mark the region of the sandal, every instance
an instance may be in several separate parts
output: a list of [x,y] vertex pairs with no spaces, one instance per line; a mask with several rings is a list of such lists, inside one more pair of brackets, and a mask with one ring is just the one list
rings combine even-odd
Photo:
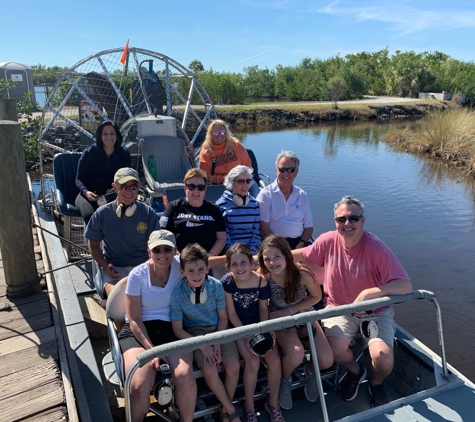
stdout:
[[233,413],[231,414],[225,413],[220,410],[220,417],[221,421],[223,421],[227,418],[229,422],[231,422],[235,419],[240,417],[240,416],[237,410]]

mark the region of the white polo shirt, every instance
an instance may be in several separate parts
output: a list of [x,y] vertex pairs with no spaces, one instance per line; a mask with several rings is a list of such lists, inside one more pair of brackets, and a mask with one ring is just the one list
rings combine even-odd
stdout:
[[300,237],[305,229],[313,226],[313,220],[308,199],[305,191],[292,184],[292,191],[288,199],[286,200],[277,183],[277,179],[273,183],[262,189],[256,198],[260,206],[260,220],[270,223],[270,229],[272,233],[291,238],[295,238]]

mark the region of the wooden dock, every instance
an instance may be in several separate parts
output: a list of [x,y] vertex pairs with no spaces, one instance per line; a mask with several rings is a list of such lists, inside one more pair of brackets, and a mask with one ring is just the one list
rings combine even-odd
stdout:
[[[0,413],[0,421],[60,421],[69,420],[64,385],[59,360],[58,345],[48,292],[44,289],[40,293],[24,298],[7,298],[3,262],[0,252]],[[44,269],[39,243],[35,231],[35,256],[38,270],[41,274]],[[42,281],[44,287],[46,282]]]

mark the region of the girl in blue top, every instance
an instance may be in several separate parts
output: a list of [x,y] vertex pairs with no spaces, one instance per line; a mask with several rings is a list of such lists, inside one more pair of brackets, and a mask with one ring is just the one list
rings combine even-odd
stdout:
[[[226,260],[229,273],[224,279],[223,283],[226,299],[226,307],[230,323],[235,327],[241,326],[267,320],[269,312],[268,305],[268,300],[271,296],[270,286],[265,278],[251,269],[253,262],[252,252],[248,245],[241,243],[236,243],[229,248],[226,254]],[[251,350],[249,343],[250,337],[245,337],[236,341],[239,353],[246,363],[243,376],[245,396],[245,422],[257,422],[257,416],[254,406],[253,398],[256,386],[260,360]],[[272,422],[284,422],[278,401],[281,372],[281,363],[277,346],[274,349],[267,352],[264,357],[268,368],[269,397],[265,405],[270,414]]]

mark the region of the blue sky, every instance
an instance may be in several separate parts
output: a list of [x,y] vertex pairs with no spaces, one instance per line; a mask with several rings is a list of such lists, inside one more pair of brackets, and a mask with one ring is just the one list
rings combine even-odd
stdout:
[[475,4],[473,0],[448,2],[439,0],[400,1],[374,0],[309,1],[291,0],[226,0],[122,1],[78,1],[62,0],[32,1],[19,0],[2,2],[0,9],[0,61],[14,61],[31,65],[35,64],[69,66],[94,53],[123,46],[129,37],[131,46],[143,48],[162,53],[187,66],[194,59],[200,60],[206,69],[212,68],[216,71],[242,72],[244,67],[256,65],[273,69],[277,65],[296,65],[305,57],[326,59],[337,54],[344,55],[363,51],[372,52],[388,47],[390,51],[441,51],[456,59],[470,61],[474,59]]

